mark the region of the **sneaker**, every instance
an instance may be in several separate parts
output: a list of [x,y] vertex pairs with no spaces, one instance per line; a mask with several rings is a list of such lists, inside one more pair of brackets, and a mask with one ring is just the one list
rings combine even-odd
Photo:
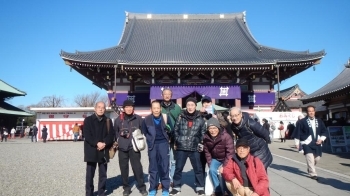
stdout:
[[197,193],[199,196],[205,196],[205,194],[204,190],[198,190]]
[[172,189],[172,191],[168,194],[171,196],[177,195],[180,194],[180,191],[176,190],[177,189]]
[[148,196],[148,192],[147,191],[144,191],[140,192],[142,196]]
[[169,196],[169,192],[167,190],[163,190],[162,192],[162,196]]
[[123,191],[123,196],[128,196],[132,193],[130,191]]
[[148,196],[156,196],[157,192],[156,190],[150,190],[148,194]]

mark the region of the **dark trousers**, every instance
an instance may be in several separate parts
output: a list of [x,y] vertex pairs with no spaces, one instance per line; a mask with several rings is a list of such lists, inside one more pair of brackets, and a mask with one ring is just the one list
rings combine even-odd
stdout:
[[33,138],[35,138],[35,142],[37,142],[37,134],[35,134],[33,133],[31,137],[31,141],[33,142]]
[[181,182],[182,174],[183,169],[187,160],[187,158],[189,158],[193,169],[195,174],[195,182],[197,187],[196,190],[204,190],[204,178],[203,174],[202,165],[200,158],[200,153],[197,151],[185,151],[180,150],[176,151],[176,167],[174,176],[173,180],[174,186],[174,188],[179,190],[181,186]]
[[2,143],[5,138],[5,142],[7,142],[7,136],[9,135],[2,135],[1,140]]
[[85,186],[86,192],[86,196],[93,196],[94,190],[93,178],[94,178],[96,167],[98,163],[99,171],[98,192],[98,194],[100,196],[104,196],[105,194],[106,185],[107,175],[107,164],[103,163],[89,162],[87,162],[86,173],[86,188]]
[[43,136],[42,138],[44,143],[46,143],[47,137],[48,136]]
[[129,159],[131,164],[131,165],[134,175],[135,178],[137,182],[137,188],[138,188],[140,192],[142,192],[146,191],[146,185],[144,184],[143,171],[141,163],[141,154],[140,152],[136,152],[132,149],[128,150],[130,151],[118,151],[119,164],[120,168],[123,186],[124,191],[131,192],[131,187],[130,187],[128,179],[129,175]]
[[170,143],[166,142],[158,144],[154,144],[153,149],[148,151],[149,161],[149,181],[150,185],[149,190],[157,190],[158,183],[159,181],[157,177],[158,175],[163,189],[169,191],[170,186],[169,167],[169,144]]

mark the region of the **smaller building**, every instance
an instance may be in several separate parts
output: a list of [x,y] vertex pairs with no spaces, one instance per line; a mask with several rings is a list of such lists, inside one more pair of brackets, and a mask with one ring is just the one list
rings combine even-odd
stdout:
[[20,109],[6,102],[8,100],[14,97],[19,96],[24,96],[27,94],[26,93],[8,84],[2,80],[0,78],[0,128],[5,127],[9,129],[17,126],[17,118],[20,117],[24,117],[31,116],[33,115]]

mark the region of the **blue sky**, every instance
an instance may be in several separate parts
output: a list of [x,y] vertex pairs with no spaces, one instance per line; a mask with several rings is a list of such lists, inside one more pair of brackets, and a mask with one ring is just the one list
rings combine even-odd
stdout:
[[315,71],[311,68],[281,83],[281,89],[299,84],[306,93],[312,93],[330,81],[343,70],[345,64],[350,56],[350,1],[346,0],[295,0],[291,1],[271,0],[260,1],[252,0],[155,0],[151,1],[139,0],[128,1],[112,0],[62,0],[58,1],[36,0],[27,1],[19,0],[0,0],[0,78],[9,84],[27,93],[25,97],[12,98],[9,102],[15,106],[37,104],[43,96],[60,95],[66,97],[66,106],[72,106],[75,94],[85,94],[97,91],[103,93],[104,91],[93,85],[91,81],[74,71],[70,72],[69,68],[59,56],[61,50],[69,52],[98,50],[117,45],[121,35],[125,19],[125,11],[143,13],[176,13],[185,14],[208,13],[231,13],[247,11],[247,23],[254,37],[260,44],[285,50],[317,52],[324,49],[327,54],[319,65],[317,65]]

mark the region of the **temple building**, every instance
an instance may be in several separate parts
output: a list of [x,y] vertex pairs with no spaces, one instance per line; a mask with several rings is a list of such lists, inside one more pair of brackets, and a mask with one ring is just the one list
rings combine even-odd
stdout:
[[24,117],[31,116],[33,115],[20,109],[4,101],[6,101],[17,96],[24,96],[27,94],[26,93],[8,84],[2,80],[0,80],[0,128],[5,127],[9,130],[13,127],[17,127],[17,118],[20,117]]
[[350,61],[349,59],[346,65],[345,63],[345,67],[341,73],[328,83],[324,86],[309,95],[305,96],[300,99],[305,105],[312,102],[319,102],[323,101],[325,103],[322,105],[326,106],[328,112],[327,119],[335,119],[339,122],[339,121],[344,124],[348,120],[348,124],[350,124]]
[[162,89],[170,87],[173,91],[173,98],[176,103],[184,107],[185,99],[190,96],[197,97],[198,102],[202,95],[210,96],[213,102],[224,107],[237,106],[249,111],[272,111],[276,103],[274,85],[320,63],[326,51],[311,52],[307,51],[291,51],[269,47],[261,44],[255,40],[248,27],[245,12],[225,14],[142,14],[126,12],[125,25],[118,45],[110,48],[88,52],[77,51],[73,53],[61,51],[61,57],[66,64],[90,80],[97,86],[108,91],[110,96],[115,96],[119,105],[126,99],[133,99],[137,106],[149,106],[149,99],[161,99]]

